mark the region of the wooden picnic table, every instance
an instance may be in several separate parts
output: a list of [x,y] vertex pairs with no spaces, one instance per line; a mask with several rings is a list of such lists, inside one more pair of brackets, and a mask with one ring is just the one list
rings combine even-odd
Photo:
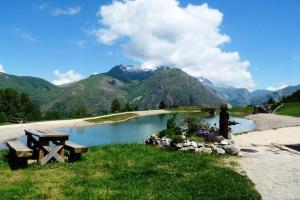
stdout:
[[44,130],[26,129],[25,131],[25,135],[27,135],[27,146],[34,151],[33,152],[33,153],[35,157],[37,157],[39,163],[43,165],[53,159],[61,163],[65,161],[64,156],[64,148],[65,142],[69,139],[69,135],[67,134],[56,131]]

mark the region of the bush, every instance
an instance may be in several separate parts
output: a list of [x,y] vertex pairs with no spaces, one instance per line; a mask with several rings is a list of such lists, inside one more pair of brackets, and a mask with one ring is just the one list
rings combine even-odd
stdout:
[[170,138],[175,135],[175,132],[171,129],[167,129],[160,131],[157,136],[161,138],[163,137],[167,137]]
[[173,135],[171,138],[171,143],[175,143],[175,144],[179,143],[183,143],[184,141],[183,137],[180,135]]
[[210,129],[210,125],[208,123],[201,119],[189,117],[184,120],[184,123],[187,128],[186,133],[187,131],[187,136],[189,136],[189,137],[194,134],[200,129],[204,129],[208,130]]

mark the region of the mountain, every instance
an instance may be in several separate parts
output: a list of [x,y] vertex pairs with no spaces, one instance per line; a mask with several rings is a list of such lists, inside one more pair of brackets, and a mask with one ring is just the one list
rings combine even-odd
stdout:
[[218,97],[210,92],[200,81],[179,69],[173,69],[166,67],[159,67],[155,70],[142,70],[127,66],[120,65],[113,68],[109,72],[101,74],[93,75],[77,82],[59,87],[39,78],[29,77],[22,77],[5,74],[0,74],[0,88],[5,88],[9,87],[14,88],[18,91],[27,92],[41,107],[44,111],[52,109],[62,112],[68,113],[81,106],[86,107],[87,111],[94,115],[103,113],[109,110],[111,103],[114,98],[118,98],[123,104],[130,103],[137,106],[141,109],[156,109],[162,100],[169,105],[192,105],[217,106],[223,101]]
[[207,80],[203,82],[203,78],[201,78],[202,83],[214,94],[225,101],[226,101],[233,105],[245,106],[248,105],[260,105],[272,98],[276,100],[280,100],[285,96],[286,96],[290,95],[298,90],[300,90],[300,85],[294,86],[290,86],[277,91],[263,90],[256,90],[251,92],[245,88],[241,88],[227,87],[214,85],[212,82],[208,81]]
[[128,65],[127,66],[123,65],[120,65],[113,67],[109,72],[105,73],[105,74],[113,77],[123,81],[142,80],[143,80],[151,76],[155,71],[153,70],[145,70]]
[[300,89],[298,90],[292,94],[283,98],[283,102],[288,103],[300,102]]
[[30,95],[34,103],[35,102],[41,102],[45,100],[49,94],[58,90],[58,87],[47,81],[40,78],[31,77],[27,76],[19,76],[11,75],[3,73],[0,73],[0,89],[10,88],[14,88],[15,89],[19,92],[24,92]]
[[142,81],[134,84],[129,87],[132,88],[131,97],[132,102],[142,107],[146,108],[150,108],[157,107],[162,99],[168,105],[195,105],[212,106],[216,107],[223,101],[214,95],[197,79],[191,76],[179,69],[161,68],[148,78]]

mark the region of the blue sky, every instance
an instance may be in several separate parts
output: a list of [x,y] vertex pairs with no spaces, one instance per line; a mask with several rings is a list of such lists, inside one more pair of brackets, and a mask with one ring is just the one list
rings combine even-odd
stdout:
[[[4,68],[5,72],[11,74],[37,76],[51,81],[64,77],[56,77],[53,71],[58,70],[62,74],[70,70],[81,75],[81,78],[86,77],[96,72],[106,72],[113,66],[119,64],[131,64],[138,65],[144,63],[152,62],[153,58],[145,60],[150,55],[145,55],[138,57],[136,52],[124,51],[124,47],[130,39],[126,33],[120,33],[119,39],[111,43],[99,42],[99,38],[92,31],[101,30],[104,26],[98,22],[101,17],[96,15],[102,5],[111,5],[112,1],[89,0],[91,1],[75,0],[70,1],[64,0],[39,1],[1,0],[0,5],[0,63]],[[249,60],[250,64],[246,71],[251,73],[254,85],[253,89],[275,87],[286,85],[300,84],[300,36],[300,1],[294,0],[283,1],[277,0],[242,0],[209,0],[205,1],[195,0],[180,0],[180,7],[185,8],[188,4],[197,5],[207,3],[209,8],[216,9],[223,14],[223,20],[219,27],[220,33],[230,36],[230,41],[220,45],[220,49],[225,52],[239,52],[240,62]],[[161,59],[153,63],[166,64],[172,61]],[[203,71],[198,71],[193,69],[192,74],[200,72],[203,76]],[[233,84],[243,83],[242,78]],[[113,22],[112,26],[118,22]]]

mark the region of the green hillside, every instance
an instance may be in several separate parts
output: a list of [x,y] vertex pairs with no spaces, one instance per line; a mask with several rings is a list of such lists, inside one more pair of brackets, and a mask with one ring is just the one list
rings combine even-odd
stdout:
[[73,112],[76,108],[81,107],[87,110],[87,112],[93,115],[102,114],[110,110],[111,103],[114,98],[118,98],[123,105],[129,103],[133,105],[137,105],[140,109],[157,109],[160,102],[163,100],[169,105],[185,105],[218,106],[222,101],[205,88],[197,79],[189,75],[178,69],[163,68],[154,72],[151,76],[141,80],[128,80],[125,82],[106,74],[93,75],[88,78],[71,84],[58,87],[40,78],[28,77],[21,77],[0,73],[0,88],[13,88],[20,92],[28,93],[34,102],[38,103],[43,111],[51,110],[55,110],[63,114]]
[[47,101],[47,98],[53,94],[53,93],[57,92],[59,88],[45,80],[39,78],[24,76],[17,76],[0,73],[0,89],[12,88],[18,91],[19,92],[23,92],[29,94],[34,102],[39,103]]
[[145,108],[149,108],[158,107],[159,103],[163,100],[167,105],[191,105],[214,106],[218,106],[222,101],[205,88],[197,79],[187,74],[179,69],[162,69],[151,76],[147,79],[129,86],[132,90],[130,93],[130,99],[136,104],[140,106]]
[[285,115],[289,116],[300,117],[300,102],[295,102],[293,103],[284,103],[277,111],[276,109],[276,114]]

